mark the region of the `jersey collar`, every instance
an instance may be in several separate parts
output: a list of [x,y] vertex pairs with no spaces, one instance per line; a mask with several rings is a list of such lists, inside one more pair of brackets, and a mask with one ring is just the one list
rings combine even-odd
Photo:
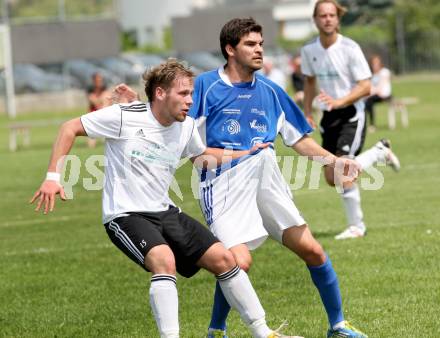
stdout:
[[[223,66],[219,68],[218,69],[218,74],[222,81],[226,84],[231,87],[235,87],[230,80],[228,76],[225,71],[224,66]],[[252,82],[249,86],[253,87],[256,81],[256,72],[254,72]]]
[[326,49],[326,47],[325,49],[321,43],[319,36],[317,38],[319,45],[321,48],[321,49],[325,50],[329,50],[333,48],[339,44],[342,40],[342,35],[338,33],[336,41]]

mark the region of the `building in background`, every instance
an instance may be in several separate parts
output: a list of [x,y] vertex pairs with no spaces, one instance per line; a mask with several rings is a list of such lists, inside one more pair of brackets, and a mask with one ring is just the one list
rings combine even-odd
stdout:
[[312,18],[312,16],[315,0],[286,0],[282,1],[277,1],[273,9],[273,18],[278,22],[280,36],[286,39],[293,40],[298,40],[305,39],[316,31]]
[[[135,41],[138,47],[146,45],[153,45],[159,47],[164,47],[164,30],[171,26],[175,50],[180,53],[184,52],[205,50],[209,51],[218,49],[217,43],[219,30],[226,21],[234,17],[247,17],[252,16],[264,25],[266,43],[275,44],[276,36],[281,36],[287,39],[303,39],[314,32],[314,25],[311,16],[315,0],[164,0],[160,1],[144,0],[118,0],[117,14],[121,29]],[[201,34],[201,27],[203,27],[203,34]]]
[[163,47],[165,29],[171,25],[171,16],[178,16],[189,15],[193,8],[202,8],[208,5],[208,0],[163,0],[159,1],[149,0],[119,0],[117,3],[117,14],[121,29],[135,41],[138,47],[146,45],[153,45],[159,47]]
[[251,16],[263,26],[264,32],[265,47],[275,47],[278,31],[278,26],[272,15],[273,6],[265,4],[256,4],[249,6],[238,3],[232,6],[226,6],[223,4],[213,7],[209,7],[193,11],[190,15],[177,17],[172,17],[172,25],[173,47],[177,53],[187,53],[200,51],[215,52],[220,52],[219,39],[219,33],[224,24],[229,20],[236,17],[249,17]]

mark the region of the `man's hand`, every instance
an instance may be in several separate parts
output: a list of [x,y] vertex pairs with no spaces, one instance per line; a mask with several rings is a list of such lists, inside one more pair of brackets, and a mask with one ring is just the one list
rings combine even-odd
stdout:
[[137,92],[135,92],[132,88],[127,85],[123,83],[118,85],[113,89],[112,94],[112,99],[113,103],[131,103],[131,102],[140,100],[140,98]]
[[317,125],[312,114],[307,114],[306,117],[306,119],[310,126],[314,129],[316,129]]
[[359,163],[355,160],[343,157],[338,157],[335,162],[334,170],[335,178],[335,184],[341,186],[345,183],[353,183],[358,177],[362,173],[362,169]]
[[266,142],[268,143],[258,143],[253,146],[249,151],[250,155],[251,154],[255,152],[260,149],[264,149],[268,147],[273,144],[270,142]]
[[321,91],[317,98],[319,102],[325,104],[326,106],[326,110],[329,111],[333,110],[334,109],[338,109],[343,107],[343,103],[341,100],[337,99],[335,99],[322,90]]
[[30,201],[30,204],[34,203],[38,198],[38,202],[35,211],[40,211],[41,207],[44,205],[43,213],[46,214],[53,211],[55,204],[55,199],[57,194],[61,195],[60,196],[61,200],[65,201],[66,199],[65,193],[63,188],[59,182],[52,180],[45,180],[40,187],[35,193]]

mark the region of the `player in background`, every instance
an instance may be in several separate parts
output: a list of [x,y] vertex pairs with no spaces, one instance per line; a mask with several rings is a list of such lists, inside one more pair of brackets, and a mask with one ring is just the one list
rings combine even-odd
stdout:
[[[302,71],[306,78],[304,92],[304,113],[310,124],[316,126],[312,114],[312,103],[316,93],[316,85],[320,90],[318,97],[323,113],[319,128],[322,136],[322,147],[336,155],[355,158],[362,169],[366,169],[378,162],[388,163],[396,172],[400,167],[399,160],[391,150],[389,140],[382,139],[371,148],[360,154],[365,138],[365,128],[364,97],[370,94],[370,83],[371,73],[367,62],[358,44],[352,40],[339,34],[340,19],[346,10],[335,0],[318,0],[315,5],[313,16],[315,24],[319,31],[319,36],[304,46],[301,51]],[[364,222],[359,188],[355,183],[345,182],[341,196],[346,214],[348,226],[346,230],[336,236],[336,240],[361,237],[366,234],[366,227]],[[334,170],[330,167],[325,167],[325,174],[326,182],[330,185],[335,185]]]
[[[145,89],[150,105],[137,101],[128,104],[116,104],[64,123],[54,144],[46,179],[31,199],[31,203],[37,201],[36,211],[43,209],[45,214],[54,209],[56,195],[60,194],[61,199],[65,199],[64,189],[60,184],[60,170],[64,156],[68,154],[77,136],[104,137],[107,163],[105,170],[105,183],[102,200],[104,225],[111,241],[132,260],[151,273],[150,301],[161,338],[179,338],[177,281],[176,271],[186,277],[191,277],[202,267],[215,275],[229,303],[237,310],[255,338],[287,337],[267,327],[264,311],[246,273],[237,266],[233,256],[208,229],[176,207],[168,195],[169,187],[180,159],[184,157],[192,158],[202,156],[201,162],[215,160],[216,164],[222,164],[224,153],[223,149],[208,148],[202,143],[194,119],[185,117],[192,104],[193,76],[191,71],[175,60],[169,60],[144,74]],[[229,154],[232,159],[251,152],[242,151]],[[258,145],[250,151],[255,151],[267,145]]]
[[[111,92],[107,88],[103,76],[99,73],[94,73],[92,76],[92,84],[87,90],[87,98],[89,106],[89,113],[103,108],[111,105],[112,103],[111,96]],[[87,138],[87,143],[89,148],[94,148],[96,145],[96,139]]]
[[370,67],[373,74],[371,80],[371,85],[370,96],[366,99],[365,104],[365,110],[369,118],[369,125],[368,130],[372,132],[376,130],[374,106],[378,103],[383,102],[390,101],[392,97],[391,72],[389,69],[384,66],[381,57],[376,54],[370,57]]

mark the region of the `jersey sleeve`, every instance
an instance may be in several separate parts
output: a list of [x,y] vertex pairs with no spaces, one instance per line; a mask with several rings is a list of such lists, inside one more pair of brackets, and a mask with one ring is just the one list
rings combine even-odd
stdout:
[[312,77],[316,75],[314,74],[310,63],[310,59],[308,58],[307,51],[305,47],[302,47],[301,50],[301,72],[306,76],[308,76]]
[[182,153],[181,158],[191,157],[189,158],[194,157],[199,155],[206,151],[206,147],[202,141],[202,140],[198,131],[198,129],[194,120],[192,120],[192,132],[191,132],[189,140]]
[[122,124],[122,112],[118,104],[113,105],[81,116],[80,120],[88,136],[92,138],[97,138],[101,137],[108,138],[119,138]]
[[278,130],[282,137],[284,143],[288,146],[292,146],[300,139],[305,135],[310,133],[314,130],[308,123],[302,111],[301,110],[288,95],[288,94],[281,90],[278,90],[278,96],[283,114],[280,118],[278,125]]
[[352,49],[351,57],[350,68],[352,75],[355,80],[355,81],[359,81],[371,78],[372,76],[368,63],[359,45],[355,44],[357,45]]

